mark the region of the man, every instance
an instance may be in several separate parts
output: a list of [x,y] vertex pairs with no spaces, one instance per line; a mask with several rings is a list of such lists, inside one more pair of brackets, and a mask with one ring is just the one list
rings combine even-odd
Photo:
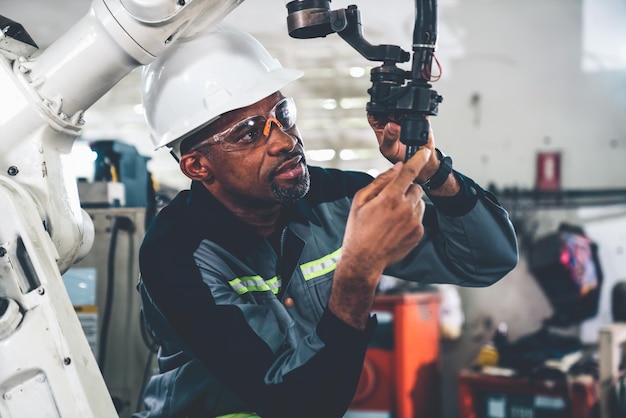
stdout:
[[[140,254],[141,280],[139,284],[146,321],[160,342],[159,373],[151,379],[145,393],[146,411],[136,416],[157,417],[189,417],[338,418],[344,415],[356,390],[366,349],[377,322],[369,311],[382,273],[409,280],[486,287],[503,277],[517,262],[516,238],[507,215],[492,196],[460,173],[446,171],[432,139],[406,163],[399,162],[374,180],[368,174],[307,167],[302,139],[295,123],[295,102],[280,91],[302,73],[284,68],[250,35],[222,26],[204,36],[177,44],[144,71],[144,104],[153,139],[161,146],[169,146],[192,184],[159,213],[148,230]],[[405,156],[398,125],[370,118],[382,153],[394,163]],[[432,205],[425,207],[421,185],[430,179]]]

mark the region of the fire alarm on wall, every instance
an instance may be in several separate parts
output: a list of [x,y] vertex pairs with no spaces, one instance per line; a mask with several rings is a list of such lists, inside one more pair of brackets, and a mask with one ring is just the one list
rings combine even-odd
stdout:
[[552,191],[561,189],[561,153],[557,151],[554,152],[538,152],[536,160],[536,179],[535,188],[538,190]]

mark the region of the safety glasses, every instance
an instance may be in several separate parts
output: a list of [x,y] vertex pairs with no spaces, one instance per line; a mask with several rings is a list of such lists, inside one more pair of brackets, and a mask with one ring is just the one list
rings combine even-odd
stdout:
[[223,151],[235,151],[255,147],[267,138],[270,134],[272,122],[279,127],[284,133],[295,126],[296,116],[296,107],[293,98],[288,97],[281,100],[265,115],[257,115],[249,117],[235,124],[229,128],[219,133],[212,135],[191,148],[190,151],[194,151],[201,147],[210,143],[220,143]]

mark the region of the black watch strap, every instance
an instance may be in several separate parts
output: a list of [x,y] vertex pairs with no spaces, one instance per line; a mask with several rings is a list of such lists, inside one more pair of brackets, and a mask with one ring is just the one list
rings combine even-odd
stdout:
[[440,157],[440,165],[437,171],[427,180],[421,184],[422,188],[426,191],[432,191],[437,189],[443,185],[446,181],[452,171],[452,158],[441,153],[438,149],[436,150]]

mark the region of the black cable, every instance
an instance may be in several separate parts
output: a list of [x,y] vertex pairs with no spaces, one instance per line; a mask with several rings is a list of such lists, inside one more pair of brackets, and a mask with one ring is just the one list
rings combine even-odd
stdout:
[[105,301],[105,305],[103,311],[103,315],[99,341],[98,357],[98,361],[101,372],[104,373],[105,367],[109,327],[110,323],[113,299],[114,292],[115,266],[115,253],[118,233],[120,229],[132,232],[133,228],[132,220],[128,217],[124,216],[116,216],[112,227],[107,264],[107,283]]
[[141,411],[142,405],[143,393],[152,374],[150,370],[153,359],[160,345],[158,341],[147,328],[142,312],[139,312],[140,317],[139,320],[142,339],[144,343],[149,350],[149,354],[144,368],[142,383],[136,403],[135,413]]

